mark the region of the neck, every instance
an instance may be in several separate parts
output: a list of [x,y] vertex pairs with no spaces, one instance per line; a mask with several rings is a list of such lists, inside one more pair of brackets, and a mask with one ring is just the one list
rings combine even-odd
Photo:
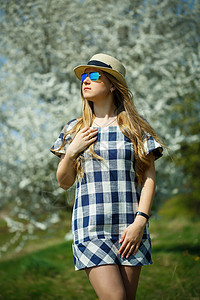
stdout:
[[101,99],[100,101],[96,102],[93,103],[94,113],[96,117],[96,118],[100,118],[106,120],[107,120],[111,117],[117,116],[116,115],[116,106],[114,104],[113,98],[111,94],[110,97],[105,98],[107,99]]

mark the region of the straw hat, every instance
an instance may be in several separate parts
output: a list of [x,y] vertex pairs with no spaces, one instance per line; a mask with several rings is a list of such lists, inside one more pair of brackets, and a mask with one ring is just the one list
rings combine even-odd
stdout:
[[100,53],[93,56],[86,65],[80,65],[74,68],[75,75],[76,75],[79,80],[81,80],[81,75],[84,73],[85,69],[90,67],[102,70],[110,74],[116,78],[119,82],[126,86],[127,86],[126,80],[125,79],[125,75],[126,71],[124,66],[118,60],[113,57],[106,54]]

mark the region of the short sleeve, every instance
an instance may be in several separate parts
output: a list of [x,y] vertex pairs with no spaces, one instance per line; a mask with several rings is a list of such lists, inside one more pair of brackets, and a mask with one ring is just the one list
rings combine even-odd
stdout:
[[161,157],[162,157],[163,148],[150,134],[146,133],[143,144],[145,153],[145,155],[147,155],[151,152],[153,151],[153,152],[155,159],[156,160]]
[[78,122],[78,120],[76,119],[72,119],[74,120],[69,121],[64,127],[60,133],[57,139],[50,149],[50,151],[54,154],[59,157],[61,157],[61,154],[65,154],[68,147],[73,138],[73,134],[67,134],[65,138],[65,142],[66,142],[64,146],[60,149],[59,149],[62,144],[65,133],[74,127]]

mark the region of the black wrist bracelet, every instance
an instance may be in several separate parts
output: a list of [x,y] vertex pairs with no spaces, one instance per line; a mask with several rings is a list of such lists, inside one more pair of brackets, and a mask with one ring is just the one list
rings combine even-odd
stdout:
[[137,215],[135,216],[140,215],[146,218],[148,222],[149,219],[149,216],[146,214],[142,212],[139,211],[135,214]]

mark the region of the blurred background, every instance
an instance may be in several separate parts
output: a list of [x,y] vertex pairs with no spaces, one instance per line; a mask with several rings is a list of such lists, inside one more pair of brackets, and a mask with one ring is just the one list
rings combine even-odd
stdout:
[[200,229],[200,178],[199,174],[200,166],[200,31],[200,2],[196,0],[92,0],[45,0],[0,0],[0,178],[0,299],[97,299],[83,271],[74,273],[73,259],[71,248],[71,214],[73,205],[75,185],[66,192],[57,186],[56,171],[59,159],[50,152],[50,148],[57,138],[62,128],[69,120],[82,116],[82,101],[80,95],[80,83],[73,73],[73,68],[79,64],[86,63],[95,53],[104,53],[114,56],[125,65],[127,72],[126,77],[129,87],[134,95],[135,104],[140,114],[146,118],[163,139],[168,148],[164,153],[163,158],[156,162],[157,176],[157,189],[150,224],[154,265],[143,268],[138,290],[138,299],[199,299]]

